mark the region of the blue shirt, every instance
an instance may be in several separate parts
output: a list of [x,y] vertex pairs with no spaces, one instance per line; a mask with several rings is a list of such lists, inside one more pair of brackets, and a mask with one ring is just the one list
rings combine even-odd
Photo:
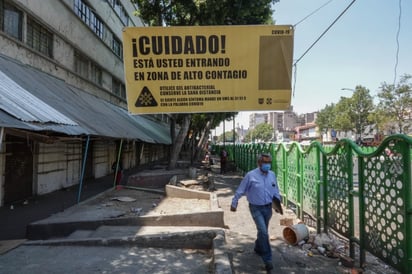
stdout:
[[247,199],[250,204],[257,205],[266,205],[272,203],[273,197],[280,199],[280,194],[275,173],[272,170],[265,174],[261,171],[259,167],[252,170],[247,173],[241,182],[233,197],[231,205],[237,209],[238,201],[243,195],[246,195]]

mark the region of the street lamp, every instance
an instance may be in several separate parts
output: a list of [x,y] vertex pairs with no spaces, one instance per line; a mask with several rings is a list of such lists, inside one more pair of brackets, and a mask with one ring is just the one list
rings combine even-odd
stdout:
[[[361,116],[360,103],[358,100],[358,111],[357,109],[358,117],[358,125],[357,130],[359,130],[358,135],[359,133],[359,141],[362,142],[362,131]],[[341,90],[350,91],[352,91],[354,94],[356,91],[356,89],[346,88],[341,88]]]

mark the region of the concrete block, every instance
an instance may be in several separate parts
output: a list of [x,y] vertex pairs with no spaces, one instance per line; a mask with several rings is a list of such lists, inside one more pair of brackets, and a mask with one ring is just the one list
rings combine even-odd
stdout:
[[283,218],[281,219],[280,220],[280,225],[285,226],[292,226],[293,224],[293,218]]
[[167,185],[165,186],[166,190],[166,195],[169,197],[181,198],[188,199],[205,199],[209,200],[210,198],[210,192],[188,189],[171,185]]

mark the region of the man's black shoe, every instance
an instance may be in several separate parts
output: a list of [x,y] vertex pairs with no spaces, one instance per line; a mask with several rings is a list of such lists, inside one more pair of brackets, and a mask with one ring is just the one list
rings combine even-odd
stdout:
[[265,262],[265,270],[268,271],[272,270],[273,269],[273,265],[272,262]]

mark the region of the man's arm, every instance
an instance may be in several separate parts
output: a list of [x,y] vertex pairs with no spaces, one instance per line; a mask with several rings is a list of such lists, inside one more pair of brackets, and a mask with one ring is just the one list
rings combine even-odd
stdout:
[[245,194],[249,180],[249,174],[246,174],[246,175],[242,180],[239,186],[236,191],[234,196],[232,199],[231,207],[230,210],[232,211],[236,211],[238,204],[238,200]]

